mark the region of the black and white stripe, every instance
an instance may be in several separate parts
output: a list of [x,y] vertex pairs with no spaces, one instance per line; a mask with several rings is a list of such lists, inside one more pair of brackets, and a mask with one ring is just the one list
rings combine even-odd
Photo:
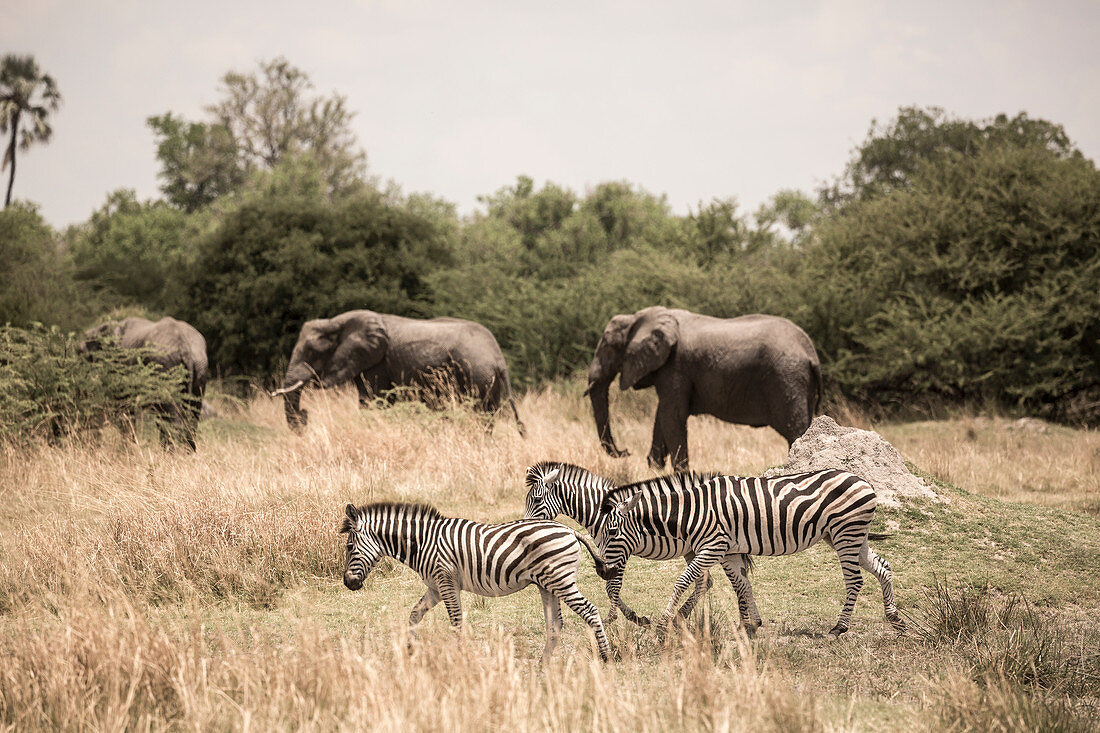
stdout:
[[[526,476],[525,518],[553,519],[564,514],[582,526],[594,537],[599,538],[610,507],[639,493],[658,495],[680,491],[708,480],[712,475],[693,472],[681,472],[618,487],[612,481],[573,464],[543,461],[527,468]],[[685,557],[689,564],[695,556],[684,540],[664,533],[649,533],[640,537],[631,554],[647,559],[664,560]],[[743,624],[751,631],[760,625],[760,619],[746,575],[751,566],[751,558],[744,556],[730,561],[735,577],[730,578],[738,594],[739,609]],[[614,621],[620,608],[627,619],[639,625],[650,624],[648,617],[639,616],[622,600],[620,595],[625,565],[621,565],[607,583],[607,591],[612,603],[606,624]],[[694,593],[679,611],[680,617],[687,617],[713,583],[708,570],[699,577]]]
[[428,589],[409,615],[412,628],[442,599],[453,627],[461,627],[462,617],[459,592],[463,590],[490,597],[508,595],[533,584],[540,589],[546,618],[547,640],[544,655],[549,655],[557,643],[562,623],[559,600],[583,618],[594,632],[602,659],[609,659],[609,647],[597,609],[578,591],[577,576],[584,544],[595,561],[598,573],[605,577],[606,570],[591,541],[557,522],[542,520],[523,520],[491,525],[459,518],[445,517],[432,507],[401,503],[378,503],[358,507],[348,504],[341,532],[348,534],[344,583],[351,591],[360,589],[366,576],[383,556],[393,557],[419,573]]
[[847,632],[855,602],[862,585],[861,567],[876,577],[882,586],[885,614],[897,630],[905,629],[894,603],[891,568],[868,544],[869,528],[878,499],[869,483],[847,471],[830,470],[769,478],[718,476],[674,493],[638,493],[627,501],[615,505],[613,496],[604,502],[608,514],[598,541],[604,560],[612,568],[624,566],[630,555],[653,544],[655,534],[667,543],[681,541],[695,556],[674,586],[671,599],[659,624],[662,629],[669,621],[682,594],[716,563],[726,569],[738,555],[787,555],[803,550],[823,539],[838,552],[846,588],[846,600],[838,621],[830,633],[836,635]]

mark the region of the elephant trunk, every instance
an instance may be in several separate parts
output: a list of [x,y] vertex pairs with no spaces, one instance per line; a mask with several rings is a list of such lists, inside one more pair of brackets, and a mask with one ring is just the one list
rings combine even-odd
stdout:
[[591,401],[595,421],[601,445],[607,454],[616,458],[630,455],[628,450],[619,449],[615,443],[610,427],[609,412],[609,388],[612,378],[603,378],[595,381],[591,377],[586,391]]
[[284,408],[288,426],[292,429],[300,429],[308,423],[308,412],[300,407],[301,394],[305,385],[309,383],[311,376],[307,370],[297,368],[293,363],[288,368],[284,381],[284,388],[275,392],[284,396]]

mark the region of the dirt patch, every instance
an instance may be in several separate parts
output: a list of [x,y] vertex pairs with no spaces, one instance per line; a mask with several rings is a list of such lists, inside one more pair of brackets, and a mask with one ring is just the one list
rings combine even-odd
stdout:
[[786,463],[780,467],[769,470],[765,475],[774,476],[792,473],[837,468],[849,471],[868,481],[875,489],[880,505],[896,507],[904,500],[915,498],[937,501],[944,500],[922,480],[909,472],[897,450],[876,432],[838,425],[830,416],[816,417],[806,432],[791,446]]

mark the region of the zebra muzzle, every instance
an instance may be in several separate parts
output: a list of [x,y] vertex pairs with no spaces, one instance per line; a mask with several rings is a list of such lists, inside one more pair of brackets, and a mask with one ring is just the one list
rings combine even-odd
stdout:
[[356,591],[362,588],[363,584],[363,578],[355,574],[349,572],[345,572],[343,579],[344,584],[349,590]]

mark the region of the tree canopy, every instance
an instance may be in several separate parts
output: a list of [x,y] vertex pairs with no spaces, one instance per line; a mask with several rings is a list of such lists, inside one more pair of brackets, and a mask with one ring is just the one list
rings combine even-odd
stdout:
[[212,360],[221,374],[270,378],[284,365],[304,321],[362,308],[403,315],[424,315],[429,294],[424,280],[434,269],[449,265],[449,248],[433,219],[408,206],[386,200],[381,194],[367,191],[332,204],[314,197],[286,194],[257,197],[226,215],[214,230],[199,241],[193,265],[187,271],[185,289],[178,312],[206,336]]
[[523,176],[480,199],[483,210],[461,218],[452,205],[429,194],[403,195],[394,184],[384,191],[362,181],[365,156],[355,146],[343,97],[314,97],[306,75],[279,58],[250,74],[228,73],[206,120],[191,122],[170,113],[152,119],[166,201],[137,201],[132,191],[115,191],[89,220],[58,237],[32,208],[19,203],[0,216],[0,259],[12,275],[0,285],[0,317],[21,325],[38,319],[77,326],[90,313],[131,307],[186,318],[207,337],[213,369],[223,376],[268,380],[277,377],[304,321],[362,307],[404,315],[465,317],[488,326],[502,347],[516,385],[532,385],[582,372],[609,317],[659,303],[724,318],[764,312],[791,318],[808,332],[821,354],[827,392],[884,412],[984,404],[1076,423],[1100,425],[1100,175],[1059,125],[1021,113],[978,120],[957,119],[938,108],[903,108],[887,123],[874,122],[840,176],[815,199],[800,191],[780,190],[749,216],[733,197],[713,198],[680,215],[663,198],[626,181],[604,181],[582,192]]
[[884,125],[873,119],[865,141],[854,151],[842,177],[821,191],[823,202],[836,205],[855,200],[863,200],[909,186],[918,170],[924,166],[946,163],[955,155],[973,156],[989,145],[1038,146],[1056,157],[1081,157],[1061,125],[1030,117],[1022,112],[1011,118],[1002,113],[985,120],[969,120],[952,117],[941,108],[934,107],[902,107],[895,118]]
[[88,284],[106,306],[138,304],[154,312],[161,312],[173,306],[180,296],[180,275],[189,261],[188,237],[195,235],[202,221],[199,217],[188,218],[185,213],[162,201],[137,201],[134,190],[124,189],[111,193],[102,207],[93,212],[88,222],[70,228],[66,235],[77,279]]
[[49,123],[49,115],[59,107],[61,96],[53,78],[40,70],[33,56],[23,56],[8,54],[0,62],[0,134],[8,134],[9,138],[0,170],[10,168],[9,177],[5,199],[5,207],[10,206],[16,168],[16,150],[27,150],[35,142],[48,142],[52,135],[52,129]]
[[1100,419],[1100,174],[1090,161],[1051,147],[1042,140],[1001,140],[983,145],[972,155],[953,155],[938,163],[918,166],[906,187],[848,205],[817,228],[818,245],[808,252],[802,280],[812,284],[798,318],[815,338],[829,376],[845,393],[867,403],[972,402],[1014,405],[1051,418],[1088,422]]
[[205,121],[188,121],[170,112],[148,118],[147,123],[156,135],[162,190],[170,202],[186,211],[196,211],[227,194],[239,190],[256,170],[271,170],[286,160],[305,155],[317,161],[329,194],[345,194],[362,184],[367,159],[349,125],[355,114],[347,109],[345,98],[339,94],[316,96],[309,76],[282,57],[261,63],[258,72],[244,73],[231,70],[221,78],[220,100],[206,108],[209,118]]

